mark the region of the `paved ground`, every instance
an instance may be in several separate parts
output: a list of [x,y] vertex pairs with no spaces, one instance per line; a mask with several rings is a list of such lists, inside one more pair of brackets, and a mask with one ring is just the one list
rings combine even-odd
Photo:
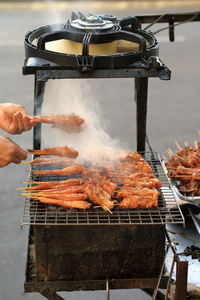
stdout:
[[[199,35],[200,23],[180,25],[176,30],[176,43],[168,43],[168,33],[165,32],[157,36],[160,43],[160,57],[172,71],[172,81],[162,81],[158,79],[151,79],[149,85],[148,114],[148,136],[153,149],[161,154],[169,147],[173,148],[174,140],[178,140],[181,145],[185,141],[193,142],[197,137],[196,130],[200,129],[199,120],[199,89],[200,67],[199,49],[200,45]],[[157,12],[161,13],[179,11],[194,11],[200,9],[200,1],[147,1],[103,2],[96,1],[92,2],[71,2],[55,6],[53,15],[51,10],[45,11],[43,6],[30,4],[27,10],[27,5],[9,6],[7,2],[0,4],[0,77],[1,86],[0,93],[1,102],[10,101],[23,104],[31,114],[33,106],[33,88],[34,84],[32,76],[22,76],[21,72],[24,56],[23,44],[24,36],[26,32],[42,25],[59,21],[65,22],[73,10],[81,10],[102,13],[110,13],[119,17],[123,16]],[[23,294],[23,288],[27,241],[27,228],[20,229],[20,223],[23,212],[23,200],[19,193],[15,191],[21,181],[25,180],[28,176],[26,169],[23,165],[17,166],[12,165],[0,170],[1,197],[0,206],[0,300],[43,299],[39,294]],[[126,143],[135,150],[135,112],[133,103],[134,89],[134,80],[100,80],[95,82],[93,87],[102,111],[103,117],[110,120],[109,132],[112,136],[120,139],[122,143]],[[113,291],[110,299],[150,299],[142,291]],[[83,299],[93,299],[98,300],[106,298],[104,292],[74,292],[66,295],[66,299],[78,300]],[[32,131],[12,138],[25,148],[32,147]]]

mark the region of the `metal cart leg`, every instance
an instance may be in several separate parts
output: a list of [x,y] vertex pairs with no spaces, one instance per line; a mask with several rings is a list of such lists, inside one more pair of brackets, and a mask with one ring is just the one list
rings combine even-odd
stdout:
[[106,280],[106,300],[110,300],[110,295],[109,282],[108,277]]
[[135,99],[137,110],[136,123],[137,121],[137,151],[145,151],[146,130],[146,126],[147,108],[147,103],[148,83],[148,78],[135,78]]
[[[42,104],[44,96],[45,87],[46,81],[37,81],[36,76],[38,75],[35,75],[35,82],[34,99],[34,115],[39,115],[41,112]],[[33,143],[34,149],[40,149],[41,143],[41,125],[39,122],[34,128],[34,138]]]
[[65,299],[60,296],[55,292],[53,292],[49,290],[44,290],[40,292],[40,294],[47,298],[49,300],[63,300]]
[[175,296],[175,300],[186,300],[187,296],[187,283],[188,265],[188,261],[177,261],[176,272],[176,283]]

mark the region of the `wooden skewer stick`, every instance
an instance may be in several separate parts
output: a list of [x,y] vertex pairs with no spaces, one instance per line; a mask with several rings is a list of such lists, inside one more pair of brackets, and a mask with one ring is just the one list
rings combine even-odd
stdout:
[[175,139],[175,143],[179,151],[183,150],[183,149]]
[[181,175],[169,176],[169,175],[167,176],[171,178],[184,177],[192,177],[192,175],[188,174],[184,174],[186,175]]
[[176,155],[178,158],[184,162],[185,162],[185,158],[184,160],[181,156],[177,155]]
[[167,169],[177,169],[177,167],[173,167],[167,166]]
[[168,148],[167,152],[171,158],[172,157],[174,156],[174,155],[173,151],[169,148]]
[[32,161],[22,161],[22,164],[28,165],[32,165],[31,164]]
[[32,192],[30,191],[36,192],[45,191],[49,191],[52,189],[34,189],[31,187],[26,187],[22,188],[16,188],[16,190],[24,190],[24,192],[28,191]]
[[200,130],[197,130],[198,135],[200,135]]
[[21,184],[37,184],[41,182],[38,181],[30,181],[26,182],[21,182]]
[[194,142],[194,146],[197,150],[198,148],[198,143],[196,139]]
[[189,142],[187,141],[184,142],[185,147],[189,147]]
[[20,194],[23,196],[28,197],[32,197],[36,194],[38,193],[29,193],[31,192],[27,193],[29,192],[25,192]]
[[171,148],[169,148],[170,153],[173,155],[174,155],[173,150],[172,152]]
[[167,157],[166,159],[165,155],[162,155],[163,159],[166,161],[167,161]]

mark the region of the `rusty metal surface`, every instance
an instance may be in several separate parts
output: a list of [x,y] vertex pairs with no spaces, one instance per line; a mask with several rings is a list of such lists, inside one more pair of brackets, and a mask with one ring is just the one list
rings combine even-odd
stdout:
[[[31,226],[30,229],[27,260],[26,277],[24,286],[25,292],[38,292],[42,293],[47,291],[51,294],[60,291],[76,291],[81,290],[85,291],[90,290],[106,290],[106,279],[87,280],[49,280],[46,276],[46,280],[42,280],[42,275],[38,278],[37,265],[42,257],[37,258],[37,254],[36,253],[38,250],[35,251],[35,245],[34,226]],[[140,278],[138,273],[136,278],[114,278],[108,278],[109,285],[109,289],[132,289],[136,288],[153,289],[155,288],[158,280],[156,277]],[[168,277],[161,277],[160,288],[166,288],[167,281]],[[151,263],[157,264],[157,261],[152,259]],[[160,234],[159,231],[157,234],[157,239]],[[42,227],[42,233],[45,227]],[[150,238],[156,238],[155,235]],[[35,229],[37,230],[40,228],[36,227]],[[59,250],[65,251],[63,248]],[[43,273],[42,269],[39,270]],[[58,256],[58,250],[57,253]]]
[[106,280],[106,278],[116,279],[125,278],[138,278],[158,277],[164,256],[165,246],[165,226],[94,226],[89,227],[81,226],[34,226],[35,262],[36,276],[38,281],[81,280]]
[[188,266],[188,262],[186,261],[177,261],[176,266],[176,285],[175,300],[186,300],[187,296],[187,282]]
[[[48,290],[53,292],[58,291],[85,291],[106,290],[106,281],[102,280],[88,280],[86,281],[54,281],[50,282],[26,281],[24,285],[25,292],[29,293],[34,292],[41,292],[45,290]],[[133,289],[137,288],[146,289],[151,289],[155,288],[157,282],[157,278],[147,278],[143,279],[137,278],[139,279],[113,279],[109,281],[109,286],[111,290],[118,289]],[[161,281],[161,289],[166,287],[167,278],[163,277]]]

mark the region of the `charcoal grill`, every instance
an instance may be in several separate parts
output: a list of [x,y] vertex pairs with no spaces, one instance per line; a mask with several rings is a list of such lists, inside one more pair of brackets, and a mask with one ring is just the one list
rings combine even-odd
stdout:
[[[183,217],[163,171],[160,159],[157,153],[145,151],[148,77],[158,77],[163,80],[170,80],[170,71],[158,57],[158,43],[154,36],[149,32],[142,30],[137,18],[133,17],[124,18],[120,20],[111,16],[95,16],[72,13],[72,19],[65,24],[48,25],[28,33],[25,38],[25,51],[26,55],[23,70],[23,74],[35,74],[34,115],[40,114],[45,91],[45,84],[49,79],[86,78],[135,78],[135,97],[137,109],[137,149],[151,166],[155,174],[163,184],[161,191],[158,208],[131,210],[124,211],[119,209],[114,209],[112,215],[98,210],[83,212],[58,208],[42,204],[26,198],[22,225],[30,225],[30,229],[25,287],[25,292],[39,292],[49,299],[63,299],[55,293],[61,291],[107,289],[107,295],[109,288],[115,289],[126,288],[155,288],[160,274],[165,256],[165,223],[184,223]],[[47,47],[48,42],[68,40],[74,45],[81,44],[81,53],[58,52]],[[37,125],[34,129],[34,148],[39,149],[41,145],[41,126]],[[109,54],[90,53],[90,49],[94,49],[96,45],[103,51],[106,43],[110,48],[110,42],[114,47]],[[131,43],[131,50],[128,43],[119,54],[115,44],[122,40]],[[160,279],[160,286],[166,286],[166,279]],[[41,181],[49,181],[48,176]]]
[[[158,208],[144,209],[121,210],[116,207],[112,214],[105,213],[107,212],[92,209],[85,212],[81,211],[70,211],[66,209],[41,203],[26,197],[22,225],[89,225],[128,225],[126,224],[143,225],[156,224],[158,225],[178,223],[182,224],[183,220],[181,212],[176,202],[168,181],[163,171],[160,158],[158,154],[154,152],[145,152],[141,154],[153,169],[154,173],[163,185],[161,188],[161,193],[158,200]],[[68,179],[70,177],[63,177],[48,175],[37,176],[32,174],[31,181],[49,181],[54,180],[56,181]],[[33,169],[39,169],[36,165]]]

